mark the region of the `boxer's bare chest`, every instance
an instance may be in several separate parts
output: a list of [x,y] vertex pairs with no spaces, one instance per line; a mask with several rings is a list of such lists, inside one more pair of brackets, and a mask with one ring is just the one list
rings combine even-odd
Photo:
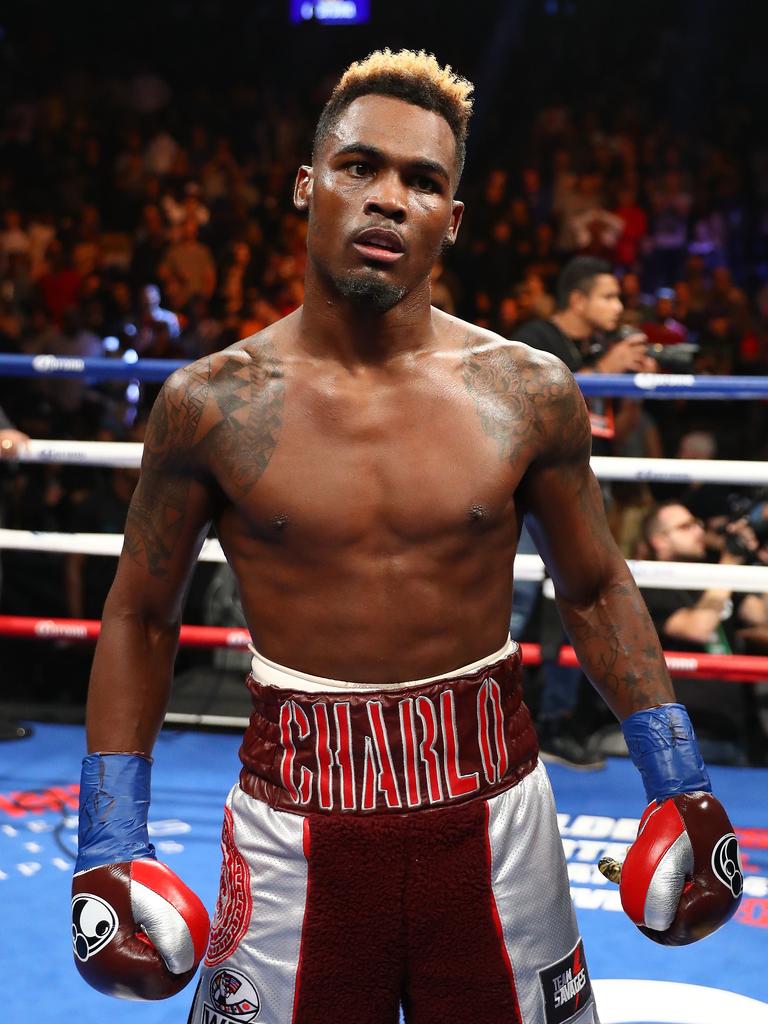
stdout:
[[262,351],[259,361],[218,373],[211,391],[220,418],[210,433],[208,462],[226,499],[225,528],[275,541],[293,539],[325,545],[407,543],[476,533],[508,520],[517,486],[537,444],[534,410],[523,380],[514,380],[514,364],[484,353],[451,348],[445,352],[404,359],[385,369],[366,367],[351,372],[336,365],[281,357]]

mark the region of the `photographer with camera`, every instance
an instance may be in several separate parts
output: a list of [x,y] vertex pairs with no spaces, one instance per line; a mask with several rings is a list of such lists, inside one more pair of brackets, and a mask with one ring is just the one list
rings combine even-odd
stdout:
[[[764,595],[736,593],[724,586],[704,590],[645,588],[641,591],[665,650],[682,650],[721,654],[739,652],[743,630],[768,627],[768,604]],[[697,678],[675,680],[675,689],[679,700],[686,702],[699,731],[710,745],[710,759],[740,763],[744,761],[744,742],[751,760],[761,758],[766,739],[759,731],[758,717],[755,712],[753,687]],[[646,517],[642,528],[646,550],[639,553],[658,561],[700,563],[708,560],[706,525],[680,502],[670,501],[659,506]],[[739,565],[756,562],[761,554],[760,542],[747,518],[742,516],[726,523],[721,533],[723,542],[717,563],[723,565]]]

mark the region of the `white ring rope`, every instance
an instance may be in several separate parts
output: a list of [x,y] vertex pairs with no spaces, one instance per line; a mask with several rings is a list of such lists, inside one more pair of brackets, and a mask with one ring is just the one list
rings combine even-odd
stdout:
[[[627,563],[639,586],[663,589],[695,589],[724,588],[735,592],[756,593],[768,593],[768,566],[722,565],[701,563],[633,561]],[[116,534],[73,533],[48,533],[0,529],[0,549],[22,550],[55,553],[75,553],[118,557],[122,548],[123,536]],[[515,579],[538,582],[545,579],[544,565],[538,555],[519,554],[515,560]],[[201,561],[222,563],[226,560],[218,540],[210,539],[205,541],[199,557]]]
[[[730,484],[761,485],[768,484],[768,462],[752,461],[680,459],[659,459],[599,456],[592,456],[591,466],[599,478],[606,480],[678,482],[700,482]],[[143,446],[139,443],[79,441],[31,440],[26,449],[18,452],[18,461],[28,463],[60,463],[123,468],[139,468]]]

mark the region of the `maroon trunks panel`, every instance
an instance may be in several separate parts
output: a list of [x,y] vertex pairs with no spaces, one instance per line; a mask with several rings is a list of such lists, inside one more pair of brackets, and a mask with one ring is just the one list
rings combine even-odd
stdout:
[[460,806],[406,816],[309,816],[305,826],[305,851],[308,855],[307,909],[303,928],[294,1019],[297,1024],[395,1024],[401,999],[408,1024],[521,1024],[513,979],[500,933],[491,886],[485,800],[478,800]]

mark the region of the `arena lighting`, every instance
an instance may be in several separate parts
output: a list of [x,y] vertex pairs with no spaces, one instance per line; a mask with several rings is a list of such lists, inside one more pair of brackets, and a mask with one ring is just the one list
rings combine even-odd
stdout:
[[295,24],[305,23],[313,21],[328,25],[339,25],[360,24],[370,20],[370,0],[290,0],[290,21]]

